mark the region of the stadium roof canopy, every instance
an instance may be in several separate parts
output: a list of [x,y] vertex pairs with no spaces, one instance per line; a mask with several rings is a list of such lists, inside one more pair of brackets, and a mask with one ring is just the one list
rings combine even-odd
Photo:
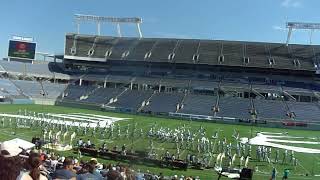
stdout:
[[67,34],[66,39],[64,59],[68,59],[92,62],[121,61],[153,62],[158,63],[187,64],[197,64],[202,65],[225,66],[248,67],[307,71],[316,71],[319,63],[320,45],[309,45],[289,44],[289,45],[278,43],[238,41],[211,40],[189,39],[159,38],[144,38],[122,37],[99,36],[72,34]]

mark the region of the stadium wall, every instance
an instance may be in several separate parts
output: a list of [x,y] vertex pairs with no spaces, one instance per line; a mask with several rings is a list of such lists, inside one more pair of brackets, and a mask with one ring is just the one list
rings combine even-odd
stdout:
[[11,104],[34,104],[34,101],[30,99],[12,99]]
[[32,99],[34,102],[34,104],[41,105],[55,105],[56,99],[52,99],[38,98],[32,98]]
[[55,105],[59,106],[63,106],[77,108],[87,109],[94,110],[102,110],[100,106],[98,105],[85,103],[81,103],[77,102],[78,103],[73,102],[69,102],[64,100],[65,101],[57,101],[56,100]]
[[209,122],[216,123],[220,123],[238,125],[243,125],[255,127],[281,128],[289,129],[306,130],[320,130],[320,124],[310,123],[306,122],[302,125],[298,125],[298,123],[291,125],[289,125],[280,120],[276,121],[277,120],[260,120],[253,123],[249,120],[244,120],[233,118],[214,118],[213,116],[197,115],[190,114],[174,113],[144,113],[134,112],[129,109],[122,108],[118,108],[102,107],[96,104],[91,104],[76,102],[56,101],[55,105],[62,106],[77,108],[87,109],[121,113],[132,114],[146,116],[177,119],[188,121]]

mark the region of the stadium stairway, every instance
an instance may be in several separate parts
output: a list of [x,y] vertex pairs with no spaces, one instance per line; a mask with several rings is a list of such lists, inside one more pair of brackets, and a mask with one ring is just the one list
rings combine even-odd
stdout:
[[120,96],[128,90],[128,88],[125,88],[124,90],[113,97],[112,97],[106,105],[107,106],[108,106],[113,103],[118,101],[118,97]]
[[93,104],[100,105],[104,104],[108,104],[112,98],[116,97],[119,94],[124,90],[121,88],[107,88],[99,87],[97,88],[96,88],[94,92],[93,92],[86,98],[81,100],[81,102]]
[[150,101],[154,95],[155,95],[157,91],[153,91],[153,92],[146,100],[142,102],[141,106],[138,108],[137,112],[142,112],[143,108],[148,105],[149,105]]
[[149,90],[140,91],[136,90],[126,90],[116,97],[117,101],[114,102],[107,105],[113,107],[120,108],[126,111],[137,112],[142,105],[144,101],[150,97],[153,93],[153,91]]
[[183,108],[183,105],[186,98],[188,94],[186,91],[184,94],[184,96],[181,101],[178,105],[179,106],[176,110],[176,112],[177,114],[179,110]]
[[150,100],[148,105],[146,105],[143,109],[144,112],[161,113],[176,112],[177,106],[184,96],[184,93],[167,93],[159,92],[155,94],[154,94]]

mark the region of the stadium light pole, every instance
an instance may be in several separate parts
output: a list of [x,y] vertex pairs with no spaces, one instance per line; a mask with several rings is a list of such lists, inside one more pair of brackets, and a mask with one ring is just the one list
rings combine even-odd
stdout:
[[303,29],[310,30],[309,39],[310,45],[312,44],[312,40],[313,32],[316,30],[320,30],[320,23],[313,23],[297,22],[287,22],[286,25],[287,30],[288,28],[288,33],[286,43],[287,47],[288,46],[292,33],[293,30],[296,29]]
[[142,38],[142,34],[140,26],[141,22],[142,24],[142,19],[138,17],[128,17],[124,18],[114,17],[108,17],[91,15],[77,14],[75,14],[75,21],[77,25],[77,33],[80,34],[80,26],[81,22],[95,22],[97,26],[97,34],[100,35],[101,35],[101,24],[106,23],[111,23],[116,24],[117,32],[119,37],[121,37],[122,36],[120,26],[120,24],[128,24],[132,23],[137,25],[137,27],[138,33],[140,38]]

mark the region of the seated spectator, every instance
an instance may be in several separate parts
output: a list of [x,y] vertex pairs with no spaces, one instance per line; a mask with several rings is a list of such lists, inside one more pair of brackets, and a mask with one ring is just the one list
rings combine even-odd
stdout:
[[112,167],[112,166],[110,163],[109,165],[103,164],[103,168],[100,172],[100,173],[104,178],[106,176],[108,172]]
[[0,160],[0,175],[1,179],[10,180],[16,180],[19,175],[21,168],[21,162],[19,158],[20,157],[11,157],[10,153],[8,151],[4,150],[1,151]]
[[4,143],[3,142],[0,146],[0,177],[1,179],[12,180],[16,180],[19,175],[22,165],[21,162],[23,161],[17,156],[19,153],[20,152],[15,152],[10,146]]
[[144,174],[140,172],[140,171],[138,168],[135,178],[136,176],[136,180],[143,180],[144,178]]
[[76,174],[73,168],[74,168],[73,159],[68,157],[66,158],[65,159],[63,163],[63,169],[60,169],[56,170],[52,177],[52,179],[70,179],[75,180],[76,178]]
[[28,159],[25,163],[25,170],[21,172],[17,180],[48,180],[48,179],[45,175],[41,174],[41,170],[42,162],[39,154],[33,153],[32,155],[31,153]]
[[51,171],[56,171],[56,169],[58,162],[57,157],[53,155],[50,159],[50,168],[53,170]]
[[92,160],[84,166],[83,169],[87,169],[88,171],[88,172],[81,174],[80,173],[77,177],[77,180],[86,180],[88,179],[101,180],[103,179],[102,175],[98,172],[96,170],[96,161]]
[[108,171],[106,178],[108,180],[123,180],[123,179],[119,171],[112,169],[113,170]]

